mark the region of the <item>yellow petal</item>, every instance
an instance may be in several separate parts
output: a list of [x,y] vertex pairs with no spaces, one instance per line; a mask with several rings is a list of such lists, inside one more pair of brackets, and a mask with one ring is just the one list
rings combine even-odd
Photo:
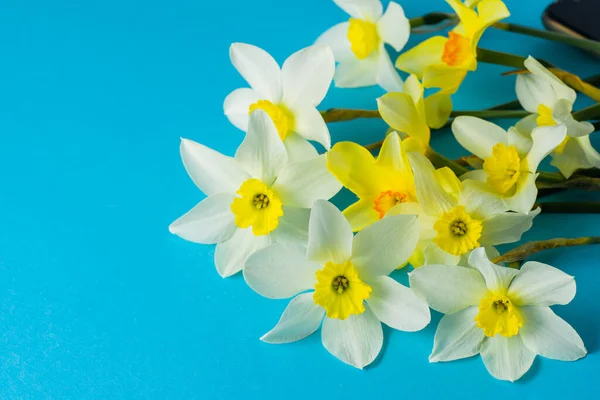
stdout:
[[402,92],[408,94],[412,97],[414,103],[416,104],[420,101],[422,101],[423,97],[424,89],[420,81],[416,75],[412,74],[405,80],[403,87]]
[[479,28],[480,24],[479,18],[476,12],[472,9],[464,5],[461,1],[457,0],[446,0],[447,3],[452,7],[459,18],[464,31],[468,37],[472,37]]
[[432,65],[426,69],[423,80],[423,83],[426,88],[432,88],[430,87],[440,88],[442,93],[451,94],[455,93],[464,79],[467,73],[467,70],[455,68],[444,64],[440,64],[438,65]]
[[371,153],[362,146],[351,142],[341,142],[334,145],[331,150],[327,153],[327,167],[332,174],[347,188],[361,198],[368,197],[385,190],[387,185],[382,180],[383,176],[379,172],[375,164],[375,160]]
[[495,23],[510,16],[510,12],[504,3],[500,0],[483,0],[477,6],[479,17],[479,27],[472,37],[473,47],[475,49],[484,31],[489,27]]
[[452,101],[450,95],[442,92],[438,92],[424,99],[424,103],[427,125],[435,129],[440,128],[445,125],[449,118],[452,110]]
[[389,93],[377,99],[379,112],[386,123],[396,130],[406,133],[411,137],[419,141],[423,146],[428,146],[430,137],[430,130],[425,121],[424,116],[420,115],[410,95],[405,93]]
[[461,183],[455,174],[451,169],[447,167],[443,167],[435,170],[434,175],[436,179],[442,188],[448,193],[457,199],[461,188]]
[[440,36],[435,36],[424,41],[415,47],[405,52],[399,56],[396,62],[396,67],[401,70],[415,75],[420,79],[422,79],[425,70],[429,65],[442,63],[441,58],[444,51],[444,48],[448,38]]
[[379,216],[373,207],[373,201],[368,199],[361,199],[350,206],[343,211],[343,214],[349,222],[352,229],[355,232],[359,231],[377,221],[379,221]]
[[397,175],[398,180],[407,181],[413,181],[413,176],[409,161],[398,133],[394,132],[391,132],[384,141],[377,159],[376,164],[384,169],[392,171],[394,175]]

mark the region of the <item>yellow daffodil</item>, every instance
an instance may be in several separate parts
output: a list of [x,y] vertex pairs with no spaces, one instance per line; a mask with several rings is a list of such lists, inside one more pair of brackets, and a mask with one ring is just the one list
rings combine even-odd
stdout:
[[192,180],[208,197],[169,226],[170,232],[195,243],[210,244],[216,243],[215,262],[217,270],[222,277],[227,277],[240,271],[251,254],[273,242],[292,241],[306,244],[309,213],[314,201],[318,199],[329,199],[342,187],[327,170],[325,155],[289,164],[286,149],[278,134],[275,124],[264,110],[256,110],[249,118],[248,131],[234,158],[226,156],[190,140],[182,139],[180,150],[183,163]]
[[349,221],[353,231],[359,231],[369,225],[383,218],[390,209],[399,203],[416,201],[413,175],[403,145],[397,133],[392,131],[386,138],[376,160],[364,147],[352,142],[342,142],[335,144],[327,154],[327,166],[329,170],[342,184],[356,195],[359,200],[344,211],[344,215]]
[[435,336],[433,349],[429,358],[430,362],[446,362],[469,357],[480,354],[489,373],[497,379],[512,381],[519,380],[530,368],[536,355],[563,361],[574,361],[585,356],[587,351],[581,338],[571,326],[551,310],[549,306],[569,304],[576,294],[576,286],[574,278],[549,265],[531,261],[526,263],[519,269],[501,267],[490,262],[483,247],[471,252],[468,262],[471,268],[459,266],[439,265],[430,265],[411,272],[409,276],[411,288],[427,301],[431,308],[445,314],[438,326]]
[[600,154],[591,145],[589,135],[594,131],[594,127],[591,123],[584,121],[576,121],[571,114],[576,97],[576,92],[565,84],[531,56],[525,61],[525,65],[531,74],[517,75],[516,89],[517,95],[522,107],[533,114],[524,118],[514,127],[521,133],[528,135],[537,127],[558,125],[563,123],[567,128],[567,136],[561,144],[555,148],[551,154],[552,160],[551,164],[557,167],[566,178],[570,177],[577,169],[600,168]]
[[293,297],[276,326],[261,338],[264,342],[277,344],[298,341],[312,334],[322,325],[322,343],[330,353],[345,363],[361,369],[373,362],[381,350],[383,339],[382,322],[394,329],[411,332],[423,329],[430,322],[430,313],[426,304],[409,289],[388,276],[398,265],[405,263],[417,243],[419,232],[417,217],[413,215],[388,216],[364,229],[354,236],[348,222],[335,206],[325,200],[317,200],[314,205],[310,217],[308,239],[308,248],[290,243],[276,243],[250,256],[243,276],[251,288],[265,297],[281,299]]
[[472,179],[485,182],[489,190],[502,198],[510,210],[522,213],[530,212],[536,200],[538,191],[535,182],[539,163],[558,146],[564,141],[567,129],[565,125],[545,126],[535,128],[529,137],[510,127],[508,132],[496,125],[483,119],[467,116],[456,117],[452,125],[452,130],[458,142],[466,149],[478,157],[483,158],[483,169],[472,171],[463,175],[461,179]]
[[[440,88],[442,92],[451,93],[456,92],[468,72],[477,70],[477,56],[476,52],[479,40],[486,29],[496,22],[511,15],[502,0],[483,0],[476,2],[470,1],[470,7],[457,0],[446,0],[456,13],[460,21],[459,25],[449,33],[448,37],[436,36],[426,40],[410,50],[400,55],[395,64],[399,69],[418,76],[422,80],[425,87],[431,87]],[[471,8],[476,5],[477,11]]]
[[406,81],[401,92],[391,92],[377,99],[378,109],[382,118],[391,128],[408,136],[405,141],[406,151],[415,151],[424,152],[429,145],[430,137],[430,127],[438,128],[445,124],[450,114],[452,107],[452,103],[449,95],[439,92],[424,99],[424,89],[421,83],[415,75],[411,75]]

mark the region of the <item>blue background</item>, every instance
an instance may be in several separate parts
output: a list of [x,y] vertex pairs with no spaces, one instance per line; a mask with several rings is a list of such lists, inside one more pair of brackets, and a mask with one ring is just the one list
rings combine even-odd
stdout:
[[[560,267],[577,278],[579,291],[573,303],[555,310],[579,331],[591,354],[574,364],[537,358],[531,370],[519,383],[498,382],[488,375],[479,357],[447,364],[427,363],[439,314],[424,331],[409,334],[385,329],[384,351],[371,368],[361,372],[339,362],[322,347],[319,333],[299,343],[277,346],[264,344],[257,339],[275,324],[288,301],[269,301],[253,293],[239,276],[223,281],[213,267],[214,246],[195,245],[168,233],[167,225],[204,197],[184,172],[178,152],[179,137],[188,137],[231,155],[244,136],[222,114],[222,102],[229,91],[246,85],[228,61],[229,44],[238,40],[262,46],[281,63],[290,53],[310,44],[323,30],[348,17],[329,0],[140,1],[29,1],[5,0],[0,15],[0,225],[0,399],[48,399],[361,398],[504,398],[518,396],[553,398],[598,395],[600,320],[598,246],[544,252],[535,259]],[[597,72],[599,63],[593,57],[559,44],[492,30],[483,37],[483,47],[545,58],[584,77]],[[469,76],[455,100],[455,109],[478,109],[514,99],[514,77],[500,77],[505,68],[485,65]],[[600,217],[585,215],[540,215],[525,240],[596,235]],[[331,125],[333,140],[354,140],[364,144],[381,139],[386,127],[379,121],[358,121]],[[375,108],[375,98],[383,93],[377,87],[357,90],[332,90],[321,107]],[[507,0],[514,22],[540,27],[540,15],[548,0]],[[402,4],[410,18],[434,10],[450,10],[442,0],[404,0]],[[434,134],[433,147],[451,156],[463,155],[448,132]],[[335,199],[340,207],[353,199],[347,194]],[[572,199],[598,198],[588,194],[571,194]],[[413,35],[409,47],[424,37]],[[405,282],[405,271],[395,275]]]

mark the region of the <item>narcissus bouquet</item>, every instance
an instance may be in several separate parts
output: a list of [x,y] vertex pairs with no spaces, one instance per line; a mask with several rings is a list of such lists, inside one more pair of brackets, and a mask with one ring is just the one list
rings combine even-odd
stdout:
[[[333,0],[350,18],[321,34],[312,45],[293,54],[280,66],[265,50],[250,44],[232,43],[230,61],[250,86],[232,91],[224,101],[225,116],[246,134],[233,158],[184,138],[179,149],[186,171],[207,198],[170,225],[170,231],[184,239],[201,244],[216,244],[215,261],[217,272],[224,278],[241,272],[249,287],[265,298],[292,299],[276,324],[260,340],[277,344],[301,340],[321,328],[323,346],[340,361],[361,369],[373,362],[382,349],[383,324],[402,331],[419,331],[430,323],[430,308],[445,314],[437,327],[430,362],[446,362],[480,354],[489,373],[497,379],[516,381],[528,371],[536,355],[571,362],[587,355],[583,341],[574,329],[549,307],[568,304],[577,292],[574,278],[554,267],[527,259],[545,248],[597,243],[599,238],[557,239],[528,243],[500,256],[495,246],[519,241],[540,212],[566,211],[561,203],[537,202],[547,195],[572,188],[599,189],[600,154],[589,143],[600,119],[600,90],[596,89],[597,77],[582,79],[543,60],[492,51],[478,46],[486,29],[505,29],[598,51],[600,44],[499,21],[511,16],[502,0],[446,0],[449,10],[407,20],[401,5],[391,1],[385,10],[379,0]],[[479,111],[453,111],[451,96],[459,91],[466,74],[475,73],[479,62],[506,65],[506,79],[516,80],[516,101]],[[366,147],[349,141],[332,144],[327,124],[358,118],[382,118],[390,127],[380,141]],[[350,88],[379,85],[388,93],[374,101],[374,110],[333,109],[318,111],[333,81],[337,87]],[[430,148],[430,136],[451,131],[459,144],[473,154],[453,161]],[[424,30],[450,30],[447,34],[429,38],[409,50],[404,49],[410,35]],[[343,188],[356,195],[356,201],[342,211],[328,201]],[[577,91],[595,101],[593,106],[573,111]],[[408,272],[410,288],[389,277],[397,268]],[[485,119],[520,118],[508,131]],[[557,172],[539,171],[540,164],[548,157]],[[393,63],[385,44],[401,54]]]

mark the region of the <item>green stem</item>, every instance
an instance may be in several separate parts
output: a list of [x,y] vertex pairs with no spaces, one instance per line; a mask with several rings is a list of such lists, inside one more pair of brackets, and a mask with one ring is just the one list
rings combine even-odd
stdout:
[[410,25],[412,29],[425,25],[435,25],[446,20],[451,19],[456,19],[455,15],[441,12],[432,12],[422,16],[409,19]]
[[[477,59],[482,62],[499,65],[515,68],[521,69],[525,68],[524,63],[526,58],[521,56],[508,53],[501,52],[485,49],[478,47],[477,50]],[[540,59],[537,60],[547,67],[555,67],[550,63]]]
[[536,203],[533,208],[541,207],[542,213],[561,214],[571,214],[594,213],[600,213],[600,202],[543,202],[539,203]]
[[517,100],[515,100],[510,102],[504,103],[487,109],[490,110],[507,110],[522,109],[520,102]]
[[378,110],[369,110],[351,109],[337,108],[333,108],[325,111],[321,111],[321,114],[325,122],[335,122],[348,121],[361,118],[381,118],[380,114]]
[[523,118],[531,114],[527,111],[517,110],[482,110],[480,111],[455,111],[451,112],[450,117],[453,118],[460,116],[472,116],[482,118]]
[[573,118],[578,121],[585,121],[593,119],[596,119],[600,117],[600,103],[593,105],[580,110],[572,114]]
[[531,255],[546,250],[558,248],[597,244],[600,244],[600,237],[591,236],[593,237],[585,237],[569,239],[561,238],[552,239],[550,240],[530,242],[511,250],[499,257],[492,260],[494,263],[507,262],[514,262],[527,259]]
[[563,43],[583,49],[598,52],[600,51],[600,42],[592,40],[581,38],[572,37],[561,33],[553,32],[505,22],[498,22],[491,26],[495,28],[507,31],[536,37]]
[[590,191],[600,191],[600,178],[579,176],[567,180],[552,182],[548,182],[540,181],[536,182],[538,189],[576,189]]
[[426,151],[426,156],[436,168],[449,167],[459,178],[463,174],[470,170],[456,162],[447,158],[440,154],[434,151],[430,146]]

